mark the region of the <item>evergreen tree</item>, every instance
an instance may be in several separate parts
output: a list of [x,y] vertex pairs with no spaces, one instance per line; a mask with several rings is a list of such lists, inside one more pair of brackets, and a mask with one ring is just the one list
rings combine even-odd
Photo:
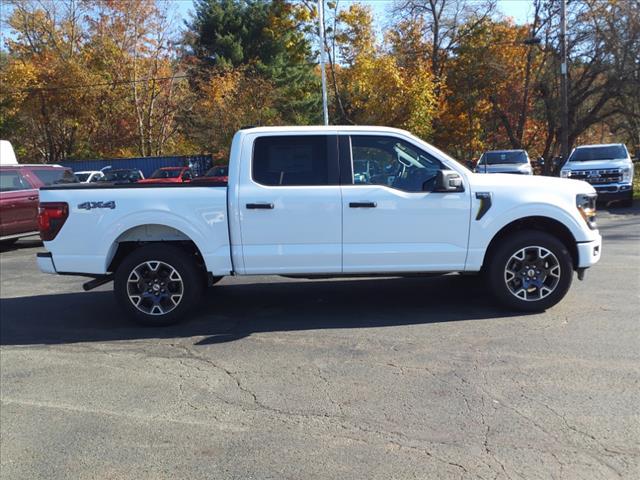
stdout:
[[275,88],[273,93],[275,106],[282,121],[290,123],[318,123],[321,117],[321,90],[313,59],[313,54],[309,38],[310,27],[303,13],[302,7],[287,0],[196,0],[194,17],[187,23],[188,31],[184,37],[189,53],[197,59],[198,77],[205,78],[213,72],[237,68],[243,68],[251,74],[268,80]]

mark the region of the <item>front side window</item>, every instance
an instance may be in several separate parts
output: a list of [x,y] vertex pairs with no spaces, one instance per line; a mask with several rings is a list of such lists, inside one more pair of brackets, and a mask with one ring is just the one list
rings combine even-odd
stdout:
[[353,184],[383,185],[409,192],[431,191],[435,185],[436,178],[439,170],[443,169],[442,163],[430,154],[403,140],[394,137],[354,135],[351,139],[351,145],[353,172]]
[[28,183],[17,170],[2,170],[0,173],[0,191],[3,192],[17,191],[31,189],[33,188]]
[[316,186],[337,184],[337,159],[329,160],[330,142],[336,142],[335,137],[324,135],[291,135],[289,136],[267,136],[258,138],[254,143],[252,166],[252,177],[255,182],[268,186]]

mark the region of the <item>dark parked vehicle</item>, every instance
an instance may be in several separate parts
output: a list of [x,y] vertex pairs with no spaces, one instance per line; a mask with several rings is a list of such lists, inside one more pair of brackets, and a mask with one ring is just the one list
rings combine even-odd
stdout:
[[105,171],[103,177],[98,181],[102,182],[123,183],[135,183],[139,181],[144,179],[144,176],[140,170],[134,169],[111,169]]
[[0,241],[5,244],[12,243],[21,237],[30,236],[38,233],[38,225],[37,221],[39,197],[38,188],[59,184],[78,183],[71,169],[66,168],[55,165],[8,165],[0,167]]

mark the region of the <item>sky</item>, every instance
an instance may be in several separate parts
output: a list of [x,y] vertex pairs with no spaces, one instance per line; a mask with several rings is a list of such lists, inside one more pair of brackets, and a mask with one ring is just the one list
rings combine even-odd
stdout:
[[[527,16],[534,0],[498,0],[498,9],[507,16],[513,17],[516,23],[520,24],[527,22]],[[372,6],[374,11],[374,15],[378,18],[384,19],[387,15],[386,10],[393,4],[393,0],[340,0],[341,4],[351,3],[357,1],[364,4],[368,4]],[[178,16],[184,19],[188,18],[189,11],[193,11],[192,4],[192,0],[172,0],[175,5]]]
[[[519,24],[525,23],[532,6],[533,0],[497,0],[499,10],[504,14],[511,17]],[[342,5],[355,2],[367,4],[372,6],[375,18],[380,26],[385,24],[388,16],[388,10],[394,2],[394,0],[339,0]],[[174,10],[178,28],[183,28],[183,21],[188,19],[190,14],[193,10],[193,0],[165,0],[171,3]],[[9,14],[11,10],[4,0],[0,0],[0,48],[3,48],[5,37],[10,34],[5,27],[4,21]],[[482,0],[469,0],[472,1],[484,1]]]

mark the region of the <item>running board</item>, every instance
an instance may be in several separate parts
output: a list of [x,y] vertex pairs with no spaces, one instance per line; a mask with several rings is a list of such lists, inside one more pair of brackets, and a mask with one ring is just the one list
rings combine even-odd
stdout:
[[108,283],[114,279],[114,274],[108,274],[93,279],[87,282],[82,285],[84,291],[89,291],[107,283]]

